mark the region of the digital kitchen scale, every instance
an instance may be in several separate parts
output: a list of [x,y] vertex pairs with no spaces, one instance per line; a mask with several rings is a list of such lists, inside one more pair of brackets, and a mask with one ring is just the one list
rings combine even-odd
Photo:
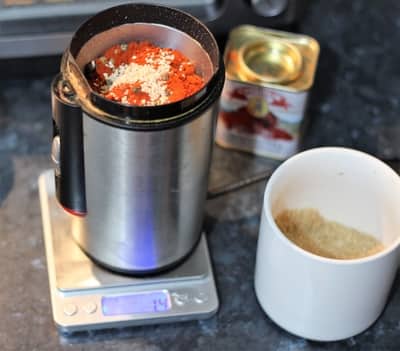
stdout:
[[174,269],[158,275],[140,278],[116,274],[97,265],[90,260],[74,241],[71,234],[73,229],[73,217],[62,209],[55,198],[54,174],[52,170],[47,170],[39,178],[39,188],[50,289],[53,317],[60,331],[71,332],[86,330],[181,321],[206,318],[212,316],[217,311],[219,304],[205,235],[203,234],[198,246],[188,259]]

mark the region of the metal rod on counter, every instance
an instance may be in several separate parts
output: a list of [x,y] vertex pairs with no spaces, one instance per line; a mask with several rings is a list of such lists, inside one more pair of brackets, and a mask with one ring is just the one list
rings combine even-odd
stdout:
[[220,196],[224,195],[230,192],[236,191],[245,187],[269,178],[274,170],[275,169],[269,169],[271,170],[266,170],[251,176],[247,177],[236,182],[231,183],[224,185],[218,186],[214,188],[208,190],[207,195],[207,199],[213,199]]

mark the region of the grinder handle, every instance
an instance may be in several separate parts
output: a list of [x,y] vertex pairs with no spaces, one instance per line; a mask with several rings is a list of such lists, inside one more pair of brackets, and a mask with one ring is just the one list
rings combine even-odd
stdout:
[[64,209],[73,214],[82,216],[86,214],[86,206],[83,147],[82,112],[81,106],[75,102],[75,94],[67,81],[63,80],[62,75],[57,75],[53,82],[51,89],[52,100],[53,132],[52,158],[55,168],[55,177],[56,197]]

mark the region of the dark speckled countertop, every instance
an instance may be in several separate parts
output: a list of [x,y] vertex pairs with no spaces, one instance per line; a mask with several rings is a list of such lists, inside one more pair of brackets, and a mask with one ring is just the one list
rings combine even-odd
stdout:
[[[256,300],[253,288],[254,263],[262,198],[265,181],[208,202],[206,209],[206,225],[221,304],[218,313],[209,320],[152,326],[118,329],[77,334],[72,336],[59,335],[52,320],[38,196],[37,177],[44,170],[50,167],[49,150],[51,131],[49,85],[52,77],[46,76],[41,78],[0,80],[0,347],[1,351],[107,350],[135,351],[182,350],[272,350],[278,351],[311,350],[400,350],[400,279],[396,280],[386,309],[377,322],[364,333],[344,341],[324,344],[309,341],[290,335],[278,327],[263,313]],[[400,171],[400,47],[400,3],[394,0],[376,1],[372,0],[334,1],[312,1],[305,16],[298,27],[298,31],[315,37],[321,44],[320,62],[309,108],[310,122],[303,145],[304,149],[325,145],[337,145],[351,147],[368,152],[387,161],[396,171]],[[277,166],[276,162],[216,147],[211,175],[211,186],[226,183]]]

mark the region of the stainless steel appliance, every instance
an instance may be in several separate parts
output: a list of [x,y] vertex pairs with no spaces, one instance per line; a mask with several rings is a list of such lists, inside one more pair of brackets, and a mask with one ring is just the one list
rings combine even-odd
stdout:
[[[80,330],[205,318],[215,313],[218,307],[218,299],[205,237],[202,233],[203,209],[207,194],[208,175],[214,136],[217,101],[221,92],[225,77],[223,64],[216,41],[210,31],[197,19],[181,11],[166,7],[141,4],[126,4],[103,11],[88,20],[77,30],[62,58],[61,71],[52,83],[53,131],[52,157],[55,169],[43,173],[39,180],[40,197],[53,313],[54,319],[60,330],[70,332]],[[174,48],[182,52],[194,63],[204,79],[204,86],[194,94],[176,102],[157,106],[129,106],[109,100],[92,90],[87,79],[87,70],[96,58],[112,45],[147,40],[158,46]]]
[[[81,248],[96,262],[115,271],[138,274],[154,273],[178,264],[191,253],[200,239],[204,204],[206,197],[211,153],[213,145],[217,103],[224,80],[224,69],[216,41],[210,32],[203,24],[193,17],[174,9],[153,5],[129,4],[115,7],[101,12],[84,23],[76,32],[62,59],[61,73],[53,82],[52,90],[54,133],[52,154],[55,165],[56,196],[65,210],[73,214],[74,238]],[[206,83],[197,93],[183,100],[165,105],[140,107],[123,105],[105,98],[91,89],[84,74],[85,67],[109,47],[118,43],[133,40],[148,40],[159,46],[171,47],[185,53],[202,73]]]
[[[106,0],[0,0],[0,59],[9,58],[38,56],[60,54],[68,44],[71,38],[72,34],[81,23],[94,14],[109,7],[121,4],[128,1]],[[215,35],[220,36],[226,35],[233,27],[242,24],[250,24],[267,27],[283,27],[298,21],[304,11],[308,0],[158,0],[159,4],[175,7],[190,13],[206,23]],[[151,0],[136,0],[131,2],[155,3]]]

